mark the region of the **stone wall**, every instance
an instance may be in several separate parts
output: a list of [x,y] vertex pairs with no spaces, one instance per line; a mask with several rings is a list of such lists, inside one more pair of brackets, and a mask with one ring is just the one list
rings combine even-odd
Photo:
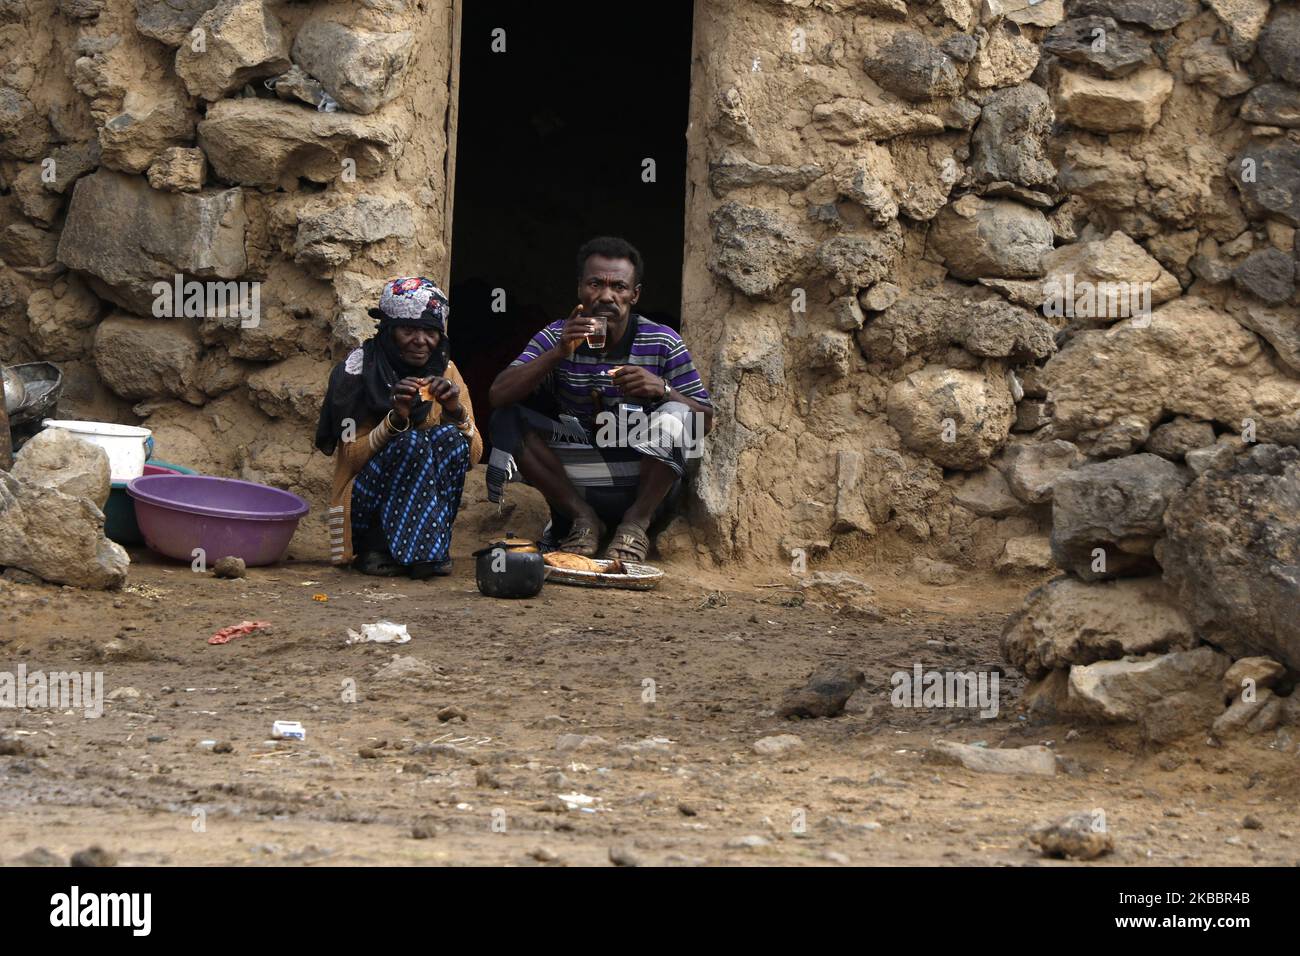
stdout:
[[[453,19],[451,0],[370,0],[311,4],[232,0],[5,0],[0,6],[0,185],[0,361],[55,360],[66,374],[62,416],[139,422],[154,430],[159,456],[215,473],[268,482],[305,495],[322,515],[331,463],[311,449],[313,425],[330,366],[374,327],[365,314],[383,280],[398,272],[447,275],[447,135]],[[156,282],[179,274],[187,280],[258,282],[258,319],[207,308],[158,318]],[[299,537],[323,545],[323,532],[312,523]]]
[[[691,542],[717,557],[788,561],[793,547],[838,559],[898,559],[918,551],[965,566],[1031,570],[1051,568],[1052,479],[1066,469],[1148,451],[1169,459],[1237,453],[1251,441],[1293,443],[1300,439],[1300,327],[1294,284],[1299,109],[1296,8],[1260,0],[939,0],[702,0],[697,5],[685,302],[685,332],[705,361],[724,416],[701,469]],[[1126,282],[1151,302],[1132,316],[1087,301],[1103,282]]]

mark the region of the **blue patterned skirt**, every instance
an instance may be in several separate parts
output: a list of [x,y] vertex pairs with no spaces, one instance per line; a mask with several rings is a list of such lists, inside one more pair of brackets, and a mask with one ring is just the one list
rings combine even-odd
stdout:
[[469,462],[469,444],[457,427],[447,424],[424,430],[412,429],[396,436],[369,460],[354,480],[351,501],[351,523],[354,543],[364,541],[373,529],[379,529],[395,562],[403,565],[448,559],[454,522],[458,511]]

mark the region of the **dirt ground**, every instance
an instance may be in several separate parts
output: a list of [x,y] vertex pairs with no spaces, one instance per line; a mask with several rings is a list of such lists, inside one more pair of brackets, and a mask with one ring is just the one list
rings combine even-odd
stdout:
[[[883,623],[789,603],[788,579],[708,574],[674,566],[655,592],[597,591],[549,584],[535,600],[494,602],[476,592],[468,544],[458,542],[455,576],[429,582],[367,578],[311,560],[252,570],[243,580],[219,580],[136,551],[126,592],[98,593],[0,580],[0,670],[103,670],[105,694],[121,691],[96,720],[74,712],[0,710],[0,848],[4,863],[31,862],[40,847],[62,859],[97,843],[121,864],[407,864],[608,865],[610,860],[671,865],[1071,865],[1042,859],[1026,837],[1030,828],[1071,811],[1103,809],[1117,849],[1096,864],[1296,864],[1297,745],[1287,731],[1218,748],[1199,740],[1150,752],[1125,728],[1033,726],[1017,707],[1023,679],[1004,675],[999,717],[983,720],[973,711],[892,708],[889,675],[914,666],[966,669],[996,665],[998,629],[1029,583],[988,577],[935,588],[886,574],[861,574],[875,587]],[[935,762],[926,752],[937,738],[1005,747],[1045,743],[1061,754],[1063,771],[1053,778],[983,775]],[[868,680],[839,718],[787,721],[773,715],[781,696],[826,660],[863,668]],[[413,639],[405,645],[345,644],[347,629],[385,618],[407,624]],[[269,620],[273,628],[216,647],[205,640],[220,627],[246,619]],[[797,734],[805,747],[782,756],[760,756],[751,747],[759,737]],[[301,720],[306,742],[269,741],[274,719]],[[556,750],[565,733],[600,737],[578,750]],[[442,723],[437,712],[450,705],[465,715]],[[234,745],[230,753],[204,749],[204,739]]]

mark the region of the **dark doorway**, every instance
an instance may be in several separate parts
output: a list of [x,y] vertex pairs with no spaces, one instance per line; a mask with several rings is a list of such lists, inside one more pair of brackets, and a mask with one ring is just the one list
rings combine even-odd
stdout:
[[[639,313],[679,329],[685,197],[685,169],[692,23],[691,0],[660,0],[650,5],[568,0],[562,4],[474,1],[463,4],[450,287],[452,353],[485,425],[488,388],[496,374],[518,355],[531,335],[548,323],[566,317],[576,303],[575,252],[585,239],[606,234],[623,236],[640,249],[646,265]],[[643,162],[654,159],[654,182],[643,181]],[[494,290],[504,290],[505,312],[493,310]]]

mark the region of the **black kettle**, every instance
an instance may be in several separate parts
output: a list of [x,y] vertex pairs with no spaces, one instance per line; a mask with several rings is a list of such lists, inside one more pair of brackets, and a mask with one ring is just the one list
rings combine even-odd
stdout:
[[508,598],[528,598],[539,594],[544,582],[546,566],[537,542],[517,538],[507,531],[507,537],[475,552],[476,562],[476,583],[481,593],[489,597]]

